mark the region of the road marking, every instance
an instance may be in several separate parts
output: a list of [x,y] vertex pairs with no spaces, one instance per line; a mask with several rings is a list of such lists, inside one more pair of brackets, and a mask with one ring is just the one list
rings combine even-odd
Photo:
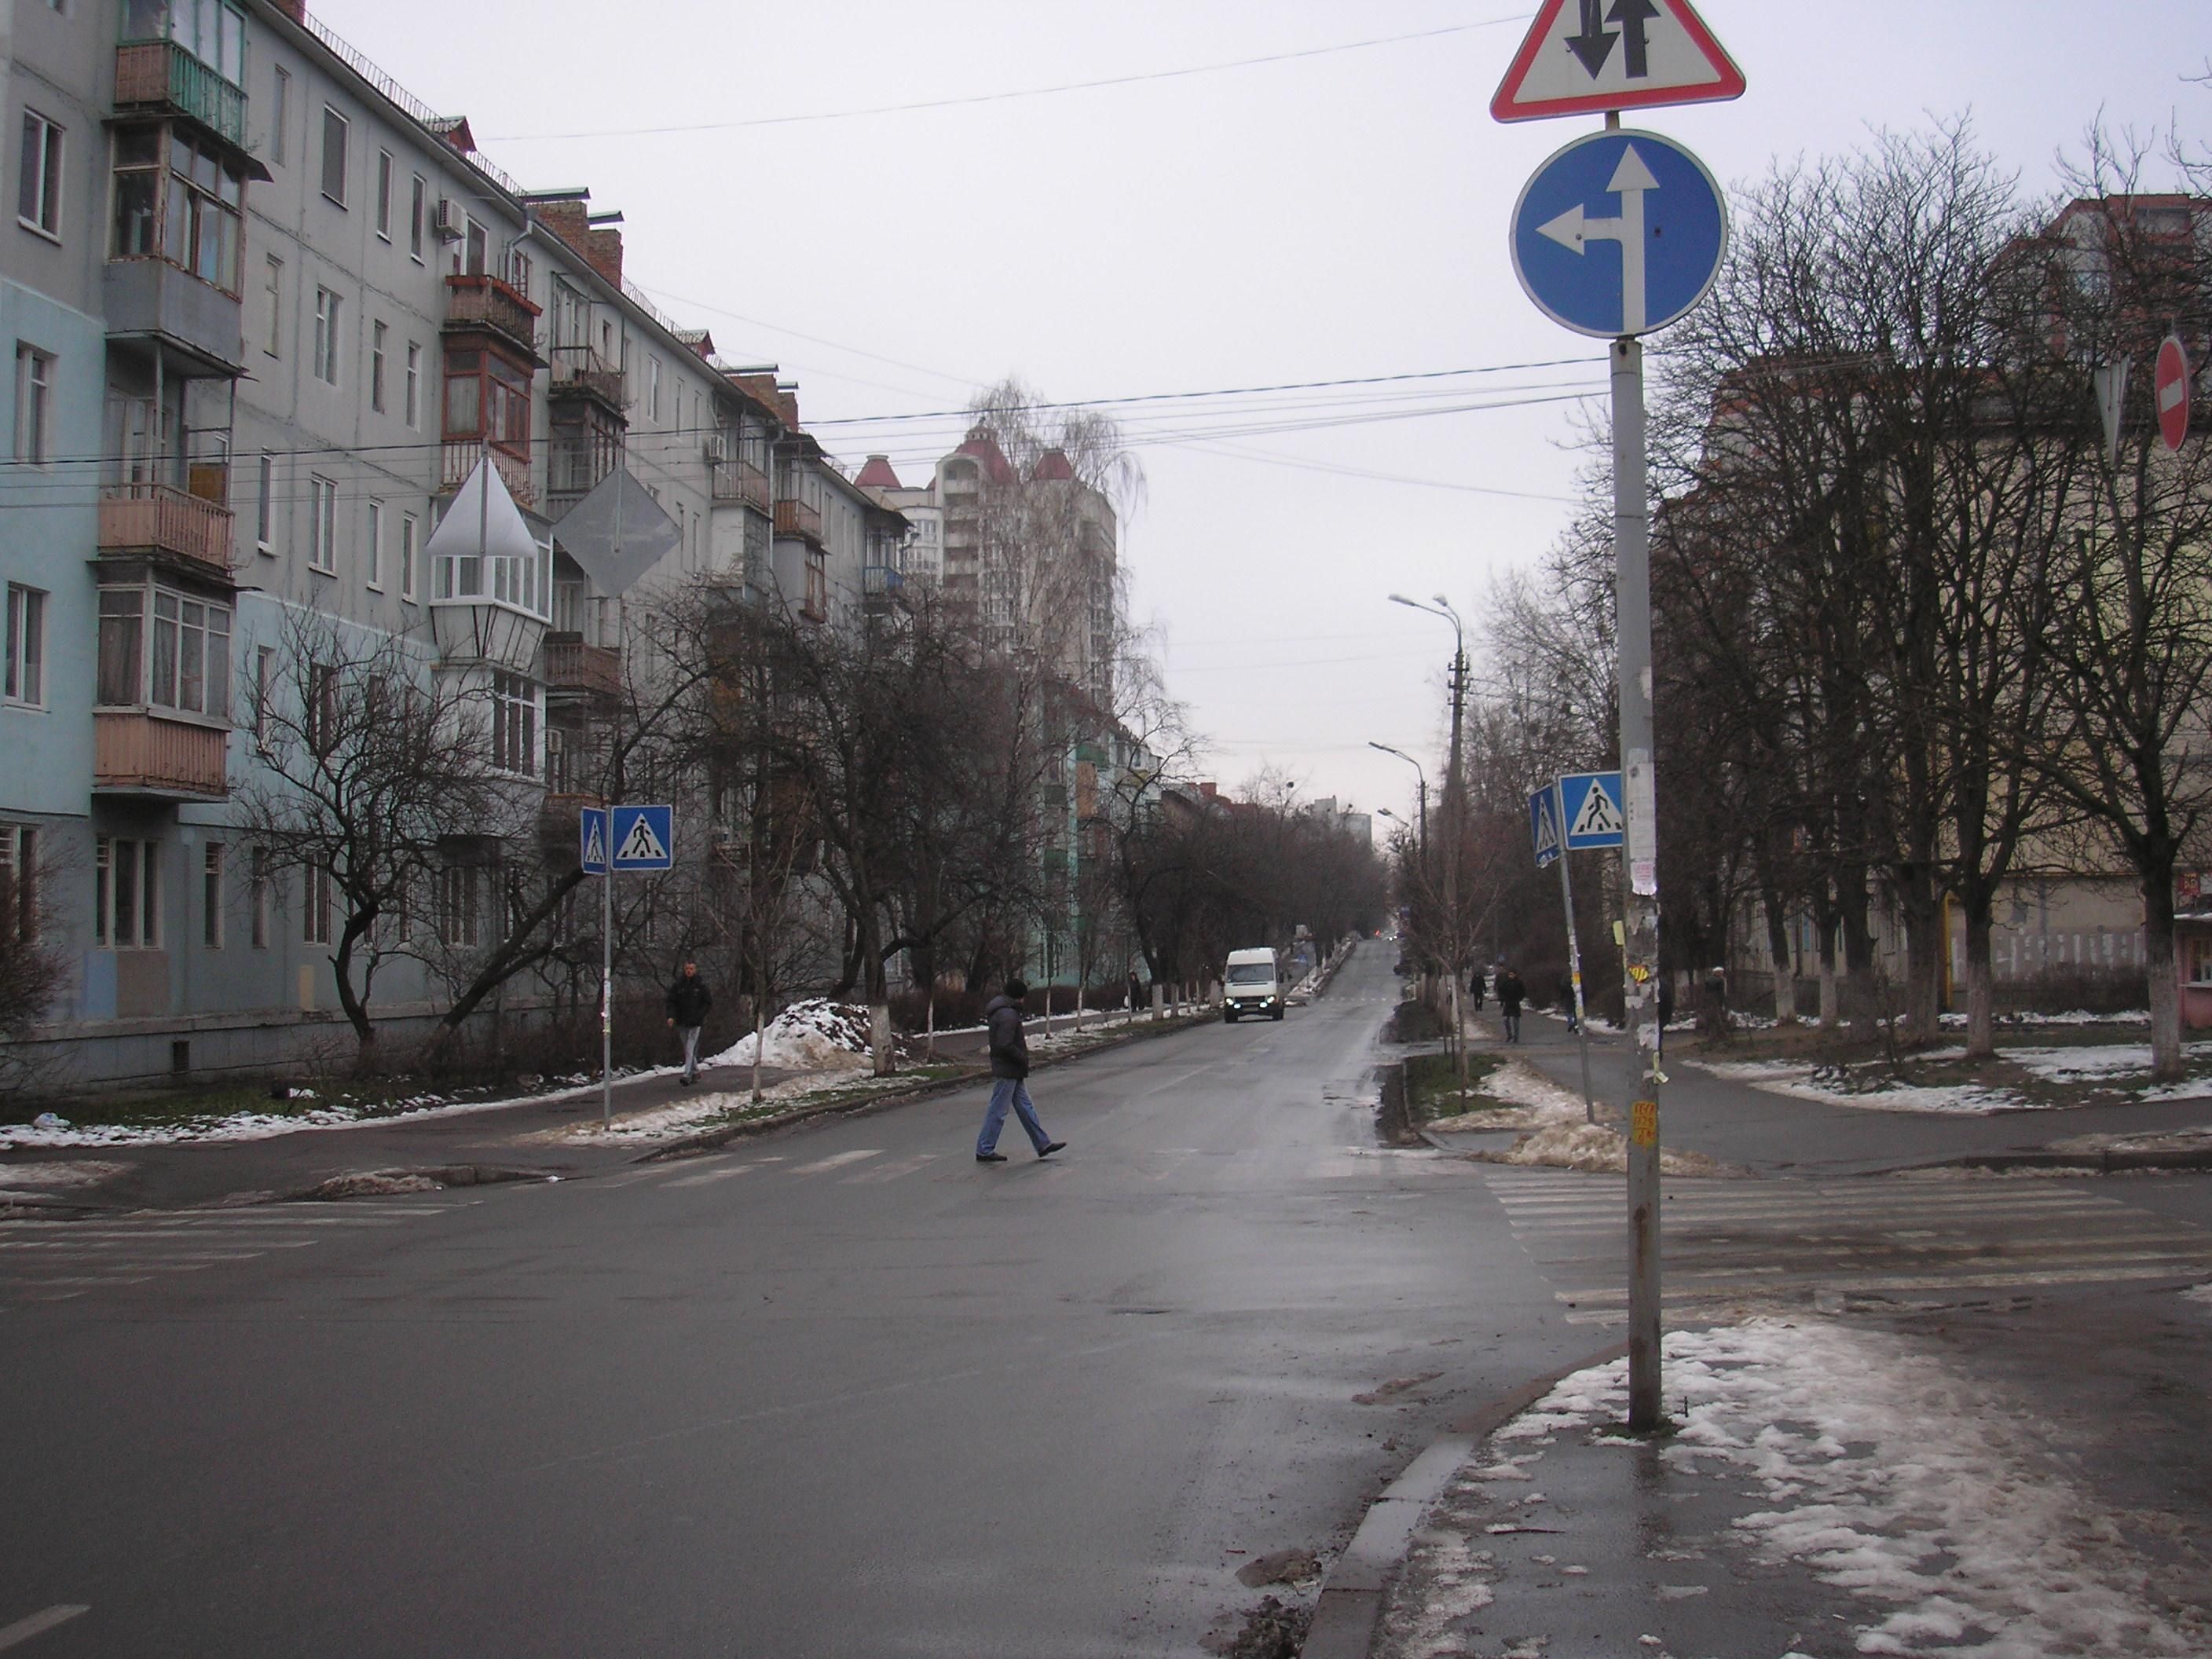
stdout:
[[882,1155],[882,1149],[865,1149],[843,1152],[808,1164],[793,1166],[788,1172],[794,1175],[811,1175],[822,1173]]
[[926,1153],[890,1164],[878,1166],[844,1177],[841,1184],[882,1184],[915,1172],[938,1159],[939,1154]]
[[670,1189],[696,1187],[750,1173],[755,1166],[740,1163],[711,1169],[665,1182],[665,1188]]
[[14,1646],[54,1628],[88,1612],[89,1607],[75,1604],[57,1604],[0,1629],[0,1650]]

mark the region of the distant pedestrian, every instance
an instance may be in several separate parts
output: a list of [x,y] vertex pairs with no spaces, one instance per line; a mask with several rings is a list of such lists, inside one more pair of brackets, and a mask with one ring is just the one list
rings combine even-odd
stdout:
[[1001,995],[992,1000],[985,1010],[994,1087],[975,1150],[978,1163],[1005,1162],[1005,1156],[995,1150],[1009,1107],[1017,1114],[1040,1159],[1065,1148],[1066,1142],[1050,1139],[1038,1119],[1024,1083],[1030,1066],[1024,1030],[1024,1004],[1029,989],[1018,977],[1007,980]]
[[678,977],[668,988],[666,1001],[669,1026],[678,1035],[684,1056],[683,1085],[689,1087],[696,1083],[697,1073],[697,1047],[704,1019],[712,1004],[711,990],[698,974],[696,962],[686,961]]
[[1495,982],[1495,990],[1500,1006],[1505,1036],[1509,1042],[1516,1043],[1520,1041],[1520,1026],[1522,1004],[1526,997],[1526,988],[1519,975],[1509,964],[1502,964]]
[[1139,1012],[1143,993],[1142,983],[1138,975],[1133,970],[1127,975],[1127,1007],[1133,1019]]
[[1484,1007],[1486,991],[1486,978],[1484,971],[1478,963],[1473,970],[1468,988],[1474,1012],[1480,1013]]
[[1566,1018],[1568,1031],[1571,1035],[1579,1034],[1581,1028],[1577,1003],[1577,994],[1572,973],[1563,973],[1559,982],[1559,994],[1560,1006]]

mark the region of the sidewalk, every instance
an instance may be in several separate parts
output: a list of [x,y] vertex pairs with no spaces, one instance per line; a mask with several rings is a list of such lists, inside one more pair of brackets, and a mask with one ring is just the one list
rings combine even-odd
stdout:
[[[1625,1360],[1581,1371],[1473,1447],[1430,1512],[1384,1599],[1371,1652],[1380,1659],[1553,1659],[1568,1655],[1689,1659],[1835,1659],[1871,1654],[2042,1659],[2044,1655],[2203,1656],[2212,1650],[2212,1432],[2202,1381],[2212,1362],[2212,1304],[2204,1292],[2101,1289],[2014,1311],[1967,1309],[1912,1316],[1818,1316],[1668,1334],[1663,1400],[1675,1431],[1647,1442],[1625,1437]],[[2063,1327],[2072,1363],[2062,1372],[2050,1364],[2054,1326]]]

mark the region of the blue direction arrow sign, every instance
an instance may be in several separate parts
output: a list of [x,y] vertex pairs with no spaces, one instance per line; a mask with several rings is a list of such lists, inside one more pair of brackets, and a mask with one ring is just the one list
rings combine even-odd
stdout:
[[1591,774],[1562,775],[1559,781],[1565,844],[1569,850],[1621,847],[1626,837],[1625,796],[1621,772],[1612,771]]
[[1670,139],[1643,131],[1614,130],[1585,137],[1554,153],[1525,185],[1513,213],[1510,242],[1516,273],[1528,296],[1553,319],[1578,332],[1607,338],[1639,335],[1664,327],[1688,313],[1702,300],[1717,275],[1727,238],[1727,216],[1720,189],[1698,157]]
[[1533,843],[1537,866],[1540,871],[1559,857],[1563,849],[1557,794],[1554,787],[1547,786],[1530,794],[1528,799]]
[[580,863],[584,873],[604,875],[607,872],[607,848],[606,811],[603,808],[583,808],[580,815]]
[[611,867],[617,872],[666,871],[673,866],[672,807],[667,805],[615,806],[609,809]]

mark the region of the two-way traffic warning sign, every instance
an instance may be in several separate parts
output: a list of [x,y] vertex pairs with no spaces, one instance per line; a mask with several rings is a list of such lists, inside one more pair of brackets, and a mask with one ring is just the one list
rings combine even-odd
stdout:
[[1734,99],[1747,89],[1744,76],[1686,0],[1546,0],[1492,100],[1491,113],[1500,122]]

